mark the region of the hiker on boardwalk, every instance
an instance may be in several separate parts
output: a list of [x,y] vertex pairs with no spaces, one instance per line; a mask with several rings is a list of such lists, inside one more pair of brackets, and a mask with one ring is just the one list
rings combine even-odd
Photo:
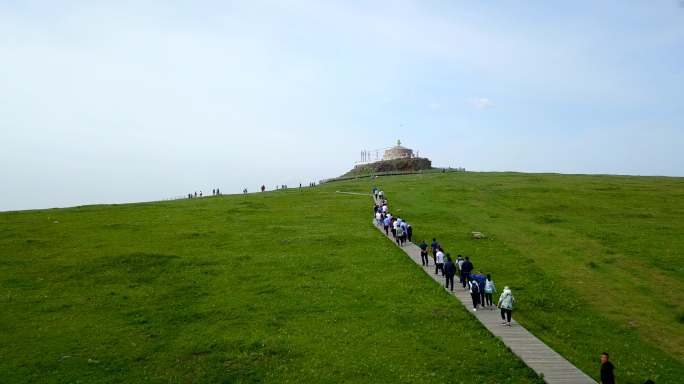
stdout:
[[456,269],[455,265],[450,256],[447,252],[446,257],[446,261],[444,264],[444,271],[446,289],[451,289],[453,293],[454,287],[454,277]]
[[391,228],[390,229],[392,233],[393,238],[396,239],[396,231],[398,224],[397,225],[397,220],[396,218],[392,218]]
[[443,267],[444,263],[444,255],[443,251],[440,247],[436,252],[435,257],[435,274],[438,274],[438,271],[441,271],[443,276],[444,275],[444,271]]
[[378,198],[382,200],[383,198],[384,200],[384,191],[380,190],[378,193]]
[[493,309],[492,307],[493,305],[492,296],[496,291],[496,287],[491,277],[491,274],[487,274],[484,288],[485,300],[485,305]]
[[380,211],[376,211],[375,215],[375,219],[376,225],[381,226],[382,224],[382,213]]
[[459,279],[459,283],[463,284],[463,279],[461,271],[462,269],[462,265],[464,261],[463,257],[459,254],[457,257],[456,264],[458,269]]
[[389,235],[389,230],[391,223],[391,216],[386,216],[384,219],[383,223],[383,227],[386,235]]
[[509,287],[505,286],[503,291],[500,297],[498,303],[498,307],[501,309],[502,325],[506,325],[511,326],[511,321],[513,305],[515,303],[515,299]]
[[388,208],[389,210],[387,203],[385,203],[387,202],[383,203],[382,208],[382,212],[384,213],[388,213]]
[[607,352],[603,352],[600,357],[601,364],[600,375],[601,378],[600,383],[603,384],[615,384],[615,380],[613,371],[615,367],[609,360],[609,355]]
[[403,229],[401,225],[397,225],[395,231],[395,240],[398,246],[402,247],[403,246],[403,242],[404,234]]
[[480,297],[479,300],[479,304],[484,308],[485,299],[485,295],[484,288],[486,284],[486,276],[480,272],[471,275],[471,278],[477,282],[480,289],[479,290]]
[[412,242],[412,227],[411,225],[407,223],[406,226],[406,232],[407,238],[409,242]]
[[401,229],[402,227],[403,233],[401,238],[401,242],[403,246],[404,245],[408,237],[408,225],[405,220],[400,223]]
[[477,305],[479,304],[480,298],[480,291],[481,289],[477,281],[473,279],[472,279],[468,281],[469,291],[471,295],[473,306],[473,311],[477,311]]
[[427,251],[428,246],[424,240],[422,240],[419,245],[420,250],[421,254],[421,259],[422,265],[427,267],[429,265],[428,258],[428,249]]
[[461,266],[461,280],[463,288],[466,288],[466,284],[467,284],[470,278],[470,274],[472,271],[474,267],[472,263],[469,259],[470,258],[466,256]]
[[437,251],[439,247],[439,244],[435,238],[432,239],[431,248],[433,259],[434,260],[436,256]]

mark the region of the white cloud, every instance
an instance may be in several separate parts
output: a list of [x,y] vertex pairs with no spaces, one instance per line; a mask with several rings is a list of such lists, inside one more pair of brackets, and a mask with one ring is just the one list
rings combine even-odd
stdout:
[[494,105],[493,104],[490,99],[482,97],[480,98],[475,98],[471,99],[471,105],[476,108],[479,109],[486,109],[490,108]]

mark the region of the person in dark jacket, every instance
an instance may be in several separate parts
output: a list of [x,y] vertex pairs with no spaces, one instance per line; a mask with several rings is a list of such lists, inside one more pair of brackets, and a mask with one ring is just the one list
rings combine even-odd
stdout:
[[472,279],[477,281],[479,288],[479,295],[480,293],[479,304],[483,307],[484,307],[485,301],[485,295],[484,288],[486,284],[486,276],[480,272],[479,273],[470,275]]
[[444,272],[446,287],[448,289],[454,290],[454,276],[456,271],[456,267],[454,263],[451,258],[450,254],[446,253],[446,261],[444,265]]
[[412,226],[409,224],[407,224],[406,229],[406,235],[409,242],[412,242]]
[[472,271],[474,267],[468,256],[466,256],[464,261],[461,267],[461,274],[462,284],[463,288],[466,288],[467,283],[470,278],[470,274]]
[[419,245],[421,256],[421,261],[423,266],[427,266],[429,265],[428,261],[428,249],[427,251],[428,246],[424,240],[422,240]]
[[613,372],[614,368],[613,364],[609,360],[609,355],[607,352],[603,352],[600,357],[601,362],[601,366],[600,373],[601,381],[600,379],[601,384],[615,384],[615,380]]
[[433,259],[435,259],[435,257],[439,247],[439,243],[437,242],[435,238],[432,239],[431,247]]

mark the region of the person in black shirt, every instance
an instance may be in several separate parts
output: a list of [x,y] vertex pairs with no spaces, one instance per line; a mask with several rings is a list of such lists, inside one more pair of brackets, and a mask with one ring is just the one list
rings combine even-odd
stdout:
[[424,266],[428,266],[429,265],[428,260],[428,252],[427,250],[428,246],[423,239],[419,245],[421,256],[422,265]]
[[456,267],[452,260],[450,255],[448,253],[446,256],[447,260],[444,264],[443,271],[445,278],[446,288],[450,288],[453,293],[454,288],[454,278]]
[[600,380],[601,384],[615,384],[615,380],[613,372],[614,368],[613,364],[609,360],[609,356],[607,352],[603,352],[600,357],[601,363],[600,375],[601,379]]
[[461,267],[461,280],[463,288],[467,288],[466,287],[467,284],[470,279],[470,274],[473,270],[474,266],[470,260],[467,256]]

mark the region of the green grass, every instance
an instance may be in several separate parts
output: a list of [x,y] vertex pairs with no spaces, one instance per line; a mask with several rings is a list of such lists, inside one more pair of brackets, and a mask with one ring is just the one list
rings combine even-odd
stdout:
[[430,279],[370,224],[370,198],[332,193],[334,184],[322,188],[168,202],[2,213],[0,219],[0,383],[131,383],[358,382],[412,383],[416,382],[541,383],[540,379],[473,319],[461,305]]
[[[679,383],[684,376],[684,178],[518,174],[512,173],[453,173],[440,175],[419,175],[381,178],[376,181],[335,182],[334,189],[368,192],[374,183],[385,191],[390,201],[390,209],[412,223],[416,239],[437,237],[449,252],[473,257],[476,269],[492,274],[499,288],[510,285],[518,301],[514,316],[527,328],[587,373],[598,378],[598,354],[607,350],[617,367],[616,373],[620,383],[640,383],[649,377],[659,383]],[[483,231],[487,236],[486,240],[470,239],[470,231]]]

